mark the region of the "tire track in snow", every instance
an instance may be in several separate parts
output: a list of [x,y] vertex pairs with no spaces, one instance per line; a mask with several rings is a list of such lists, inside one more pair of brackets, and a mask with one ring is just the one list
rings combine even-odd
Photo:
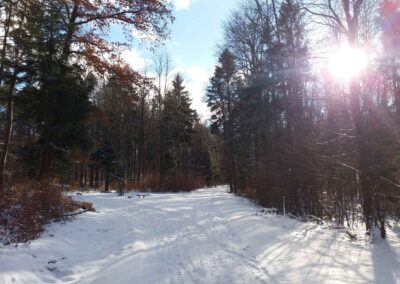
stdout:
[[[245,269],[250,270],[256,273],[251,273],[259,276],[253,281],[259,281],[256,283],[274,283],[268,271],[265,267],[261,267],[254,257],[250,256],[248,252],[249,245],[244,242],[237,234],[231,231],[227,225],[220,222],[215,221],[216,218],[223,220],[222,218],[224,215],[221,211],[219,207],[213,201],[208,203],[213,205],[213,210],[209,210],[209,212],[215,212],[214,214],[208,213],[207,216],[211,222],[212,225],[208,227],[202,226],[210,232],[209,236],[213,236],[214,241],[220,244],[224,248],[225,252],[236,259],[240,263],[241,267]],[[224,241],[222,241],[217,237],[223,235],[224,237]],[[246,279],[243,279],[244,283],[248,281],[247,277]],[[220,228],[219,230],[216,228]]]
[[[213,262],[214,266],[217,263],[220,267],[210,267],[216,270],[221,269],[234,259],[234,262],[240,266],[240,270],[249,270],[252,272],[241,276],[243,283],[248,282],[248,274],[258,276],[251,283],[273,283],[270,278],[266,269],[259,266],[255,259],[245,254],[247,246],[227,228],[227,226],[216,222],[214,218],[220,218],[223,216],[217,205],[216,205],[208,198],[202,198],[200,202],[207,202],[209,206],[212,203],[212,209],[208,211],[213,213],[202,214],[197,201],[193,199],[193,214],[189,215],[183,215],[182,213],[165,209],[160,207],[141,204],[136,204],[140,207],[160,212],[165,214],[164,224],[164,228],[180,228],[187,232],[178,236],[179,240],[179,244],[174,249],[174,256],[179,256],[186,255],[186,257],[175,259],[179,267],[178,276],[185,276],[186,282],[188,276],[193,283],[207,283],[207,276],[210,271],[203,271],[198,264],[209,262],[210,256],[216,258]],[[207,255],[203,252],[196,251],[196,245],[203,240],[211,253]],[[235,283],[239,280],[228,274],[232,279],[221,279],[224,283],[229,282]],[[200,259],[194,260],[192,256],[188,260],[187,255],[199,255]],[[165,231],[171,235],[176,235],[174,230]],[[199,221],[210,224],[210,226],[201,225]],[[160,242],[165,243],[165,239]],[[208,278],[214,278],[215,275]],[[198,277],[203,278],[201,281]],[[223,240],[220,239],[223,235]],[[182,250],[185,246],[185,251]],[[193,252],[188,254],[188,251]],[[173,281],[171,283],[178,283]]]

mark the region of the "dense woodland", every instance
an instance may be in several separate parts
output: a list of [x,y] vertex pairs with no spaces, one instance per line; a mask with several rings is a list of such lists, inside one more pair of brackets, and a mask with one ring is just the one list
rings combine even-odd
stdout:
[[[2,0],[0,4],[0,58],[1,130],[0,193],[4,194],[21,182],[37,181],[66,188],[131,189],[135,188],[168,191],[188,190],[220,183],[229,183],[232,193],[247,196],[263,206],[277,208],[279,212],[323,220],[330,220],[350,227],[364,222],[367,230],[379,227],[384,238],[386,220],[400,215],[399,155],[400,121],[400,61],[400,2],[393,0],[321,0],[317,1],[283,0],[244,0],[224,24],[224,39],[219,45],[219,59],[204,95],[213,116],[203,123],[191,105],[190,95],[185,87],[185,74],[172,74],[171,62],[167,55],[161,54],[155,57],[147,73],[135,70],[122,60],[121,52],[137,40],[130,31],[134,30],[154,36],[153,48],[157,48],[168,35],[173,19],[171,7],[165,0],[96,0]],[[362,47],[382,55],[372,58],[367,68],[349,80],[338,82],[323,71],[321,55],[324,51],[337,48],[344,42],[353,47]],[[109,32],[115,24],[123,27],[126,37],[125,42],[111,42]]]
[[[399,135],[400,93],[399,84],[400,2],[391,0],[373,1],[363,0],[345,1],[297,1],[293,0],[275,1],[255,1],[245,1],[226,23],[223,48],[207,92],[208,104],[213,112],[211,128],[222,140],[223,165],[232,193],[248,195],[263,206],[272,207],[300,216],[333,220],[340,225],[353,226],[364,222],[368,231],[376,226],[381,229],[381,236],[385,238],[385,219],[400,215],[399,158]],[[352,78],[338,82],[325,72],[318,59],[324,48],[337,48],[344,43],[352,47],[364,47],[372,55],[375,51],[380,56],[372,57],[367,68]]]
[[[191,106],[191,101],[182,76],[169,74],[169,58],[161,55],[154,59],[154,72],[158,75],[151,77],[134,70],[121,59],[121,52],[136,40],[129,32],[133,29],[143,33],[154,33],[159,42],[167,37],[169,25],[173,19],[170,6],[164,1],[27,1],[2,1],[1,11],[2,27],[1,89],[4,105],[2,129],[4,143],[0,167],[2,173],[0,183],[2,188],[23,178],[52,181],[63,186],[72,186],[98,188],[103,187],[108,191],[110,183],[115,187],[124,186],[169,190],[192,189],[211,182],[215,178],[209,170],[217,155],[205,145],[212,144],[213,138],[199,120],[198,116]],[[117,43],[108,41],[107,36],[110,29],[115,24],[122,25],[125,30],[126,41]],[[168,86],[161,83],[172,76],[176,76]]]

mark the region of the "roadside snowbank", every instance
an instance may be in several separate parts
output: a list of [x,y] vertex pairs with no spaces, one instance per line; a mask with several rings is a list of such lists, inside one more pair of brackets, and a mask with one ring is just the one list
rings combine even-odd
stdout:
[[94,203],[96,211],[78,215],[74,222],[52,224],[41,238],[30,243],[0,248],[0,283],[202,283],[372,283],[400,283],[400,237],[389,229],[387,241],[378,240],[373,243],[367,240],[352,241],[342,232],[308,223],[303,223],[281,216],[259,214],[259,210],[247,200],[229,195],[224,187],[199,190],[191,193],[163,194],[152,194],[140,200],[134,192],[119,198],[116,194],[89,193],[74,198]]

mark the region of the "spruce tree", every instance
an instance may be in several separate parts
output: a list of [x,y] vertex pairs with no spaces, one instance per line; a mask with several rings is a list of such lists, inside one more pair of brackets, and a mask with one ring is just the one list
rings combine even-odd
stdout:
[[240,81],[237,76],[236,64],[232,53],[227,49],[225,49],[220,56],[218,61],[219,65],[215,67],[214,75],[210,80],[210,84],[207,90],[207,103],[212,113],[211,120],[211,129],[213,133],[220,135],[224,144],[224,149],[223,162],[227,179],[229,180],[231,192],[236,192],[237,183],[236,148],[235,141],[236,143],[236,117],[235,110],[237,106],[238,98],[238,90],[240,86]]
[[188,93],[185,89],[182,76],[177,74],[172,83],[172,88],[166,95],[164,100],[163,115],[163,121],[161,135],[162,168],[161,169],[163,174],[168,175],[172,175],[183,174],[184,167],[187,162],[187,156],[193,133],[193,129],[197,116],[196,112],[191,108],[191,101]]

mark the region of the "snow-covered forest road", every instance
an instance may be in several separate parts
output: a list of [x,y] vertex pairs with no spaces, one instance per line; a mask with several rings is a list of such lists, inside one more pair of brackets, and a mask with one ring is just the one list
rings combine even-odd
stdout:
[[0,248],[0,283],[141,283],[313,283],[400,283],[400,239],[391,229],[388,241],[377,240],[373,242],[365,240],[350,241],[343,232],[309,223],[303,223],[281,216],[264,214],[247,200],[229,195],[224,186],[189,193],[167,194],[152,194],[140,200],[134,192],[118,198],[115,194],[89,193],[75,198],[93,202],[97,212],[81,214],[72,222],[52,224],[41,238],[30,243]]

